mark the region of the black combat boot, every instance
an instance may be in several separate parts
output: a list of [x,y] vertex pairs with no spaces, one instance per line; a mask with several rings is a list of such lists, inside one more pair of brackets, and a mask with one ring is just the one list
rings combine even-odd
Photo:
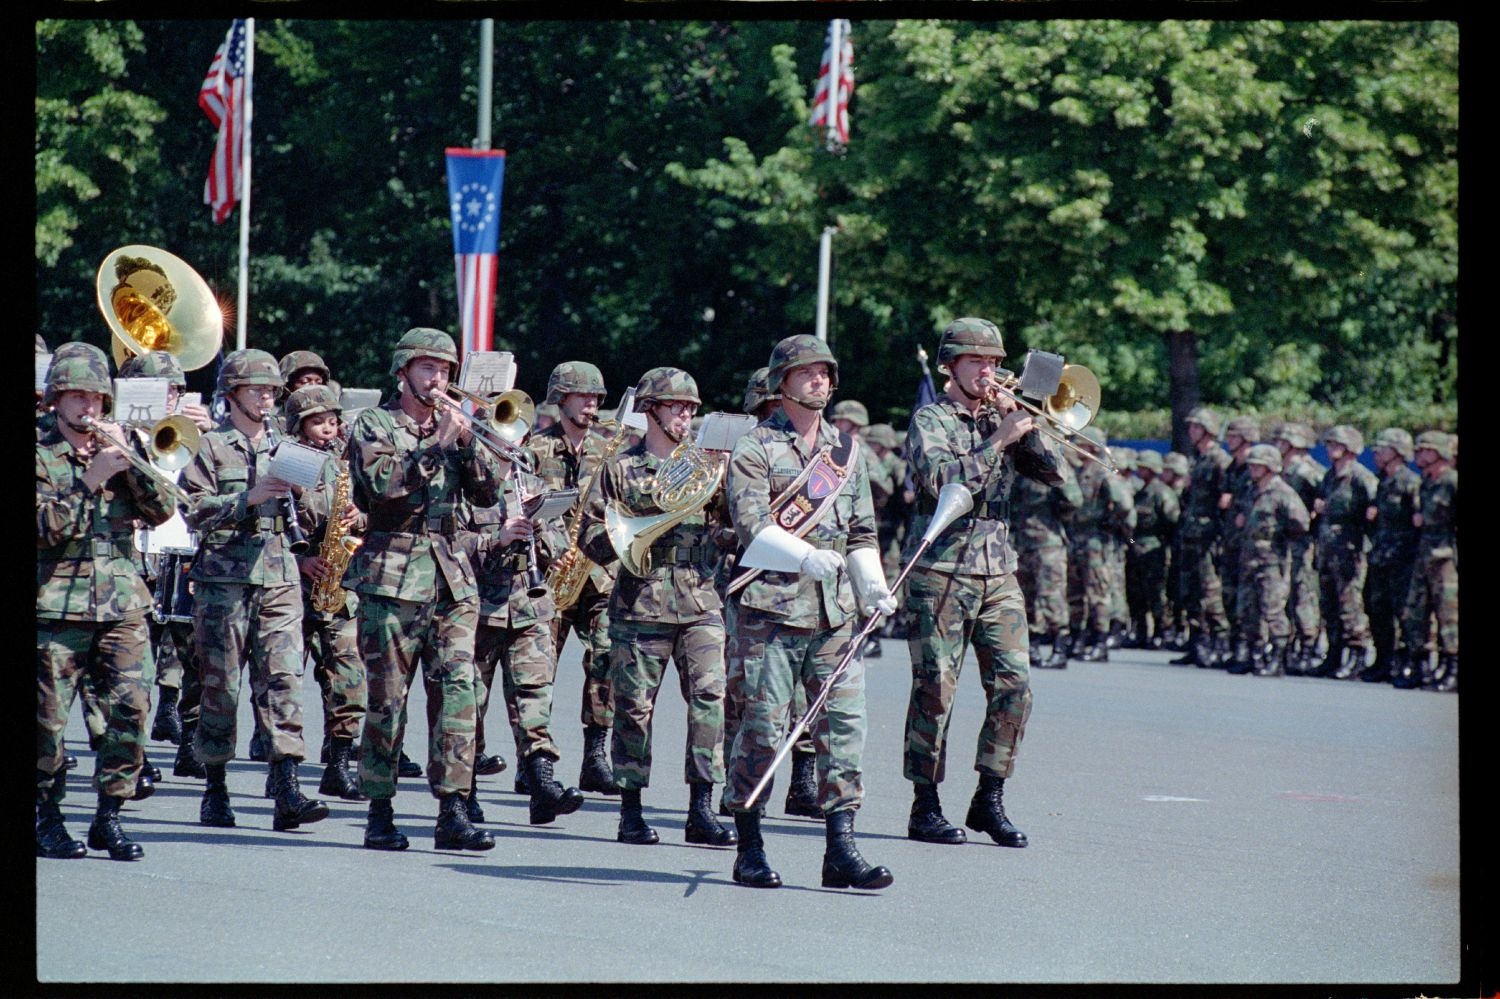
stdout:
[[177,777],[190,777],[202,779],[207,776],[204,766],[197,758],[193,748],[194,736],[197,722],[184,723],[173,767],[173,775]]
[[1124,623],[1119,621],[1112,621],[1103,638],[1103,644],[1106,649],[1125,648],[1126,630]]
[[1252,672],[1255,668],[1249,643],[1242,639],[1234,642],[1234,652],[1231,660],[1226,669],[1227,673],[1234,675],[1243,675]]
[[524,762],[519,763],[514,777],[513,788],[513,793],[529,797],[531,793],[530,786],[530,780],[527,768]]
[[1003,805],[1003,795],[1004,779],[982,773],[966,818],[966,826],[973,831],[987,833],[998,845],[1021,848],[1028,846],[1027,836],[1013,825],[1006,815]]
[[290,757],[284,757],[270,765],[275,778],[276,791],[273,827],[276,831],[285,831],[297,828],[301,825],[314,823],[328,817],[328,808],[323,802],[306,798],[300,790],[296,766],[298,761]]
[[476,758],[474,768],[475,775],[483,776],[496,775],[507,769],[507,763],[502,756],[485,754]]
[[1232,661],[1232,650],[1229,636],[1226,632],[1215,637],[1213,645],[1212,667],[1225,669]]
[[350,756],[352,740],[346,737],[341,737],[330,740],[329,757],[328,762],[319,784],[319,793],[349,801],[362,801],[367,800],[361,790],[359,781],[350,764]]
[[254,762],[269,762],[268,735],[256,724],[249,745],[249,759]]
[[399,758],[397,772],[398,777],[411,779],[423,777],[424,769],[409,758],[403,749],[400,753]]
[[1306,675],[1321,678],[1325,678],[1333,676],[1339,668],[1344,657],[1344,649],[1341,642],[1335,642],[1330,638],[1329,644],[1323,659],[1318,665],[1308,670]]
[[1042,652],[1044,637],[1038,633],[1034,633],[1029,636],[1029,669],[1036,670],[1046,668],[1046,661]]
[[1383,656],[1378,650],[1374,662],[1358,675],[1359,680],[1365,682],[1388,682],[1392,679],[1391,668],[1393,653],[1388,650]]
[[770,868],[764,849],[760,826],[761,811],[757,810],[733,813],[738,836],[737,855],[733,870],[733,880],[737,883],[756,888],[779,888],[782,884],[779,874]]
[[818,801],[818,790],[816,772],[816,754],[793,750],[793,769],[789,787],[784,804],[785,815],[815,818],[823,818],[823,813]]
[[64,753],[63,760],[62,770],[65,771],[76,769],[78,765],[78,759],[74,755]]
[[1431,689],[1440,692],[1456,692],[1458,688],[1458,654],[1440,654],[1438,669]]
[[217,827],[234,827],[236,823],[234,814],[230,806],[226,780],[226,769],[224,764],[204,765],[206,781],[204,795],[200,805],[200,824]]
[[591,725],[584,728],[585,744],[579,779],[578,789],[612,796],[621,793],[614,783],[611,764],[607,752],[609,728]]
[[727,805],[725,798],[727,791],[727,785],[721,791],[718,809],[718,815],[722,817],[733,817],[733,811]]
[[177,708],[179,692],[178,688],[168,687],[157,687],[158,701],[150,735],[152,740],[163,741],[176,745],[180,744],[182,737],[182,728]]
[[1183,649],[1183,654],[1169,661],[1170,665],[1186,666],[1191,665],[1202,665],[1200,658],[1200,649],[1202,645],[1201,635],[1191,639],[1186,633],[1181,638]]
[[914,799],[908,824],[908,839],[934,844],[957,845],[965,843],[967,838],[963,830],[950,824],[942,814],[937,784],[913,783]]
[[477,797],[477,771],[471,779],[471,786],[469,795],[464,800],[465,810],[469,820],[473,824],[485,822],[486,818],[481,805]]
[[142,859],[143,849],[127,837],[120,826],[118,814],[123,800],[101,793],[98,797],[96,816],[88,832],[87,843],[90,850],[107,850],[112,860],[131,861]]
[[434,833],[435,849],[485,851],[493,848],[495,844],[492,836],[487,832],[472,825],[468,816],[462,794],[454,792],[440,796],[439,814]]
[[894,879],[890,870],[883,866],[871,866],[863,858],[856,846],[853,831],[854,809],[842,809],[828,813],[826,820],[826,846],[822,869],[822,886],[830,888],[855,888],[867,890],[882,889],[892,884]]
[[[60,803],[53,798],[54,792],[51,787],[38,786],[36,793],[36,821],[35,828],[37,857],[52,859],[76,859],[84,857],[87,851],[84,843],[73,839],[68,835],[60,809]],[[52,777],[38,770],[38,781],[53,781]],[[55,780],[62,780],[60,774]]]
[[1089,629],[1083,653],[1074,657],[1086,662],[1109,662],[1109,652],[1107,640],[1107,634],[1097,629]]
[[401,851],[408,848],[410,842],[394,825],[392,798],[370,800],[364,843],[365,848],[389,851]]
[[685,841],[689,843],[722,847],[734,845],[738,842],[736,833],[719,822],[710,808],[712,797],[712,783],[696,781],[690,784],[690,803],[685,826]]
[[1280,676],[1284,674],[1284,663],[1287,651],[1287,639],[1274,639],[1260,647],[1254,671],[1256,676]]
[[641,790],[637,788],[620,790],[620,816],[616,838],[620,842],[635,845],[651,845],[659,842],[659,837],[655,830],[645,822],[642,813]]
[[1415,666],[1413,658],[1406,649],[1401,649],[1392,653],[1391,666],[1391,685],[1398,689],[1413,689],[1421,685],[1420,671]]
[[1317,643],[1315,638],[1312,642],[1304,643],[1300,653],[1299,664],[1301,675],[1308,676],[1314,676],[1319,662],[1316,649]]
[[133,792],[131,800],[136,801],[142,801],[152,796],[156,790],[156,782],[161,779],[161,771],[157,768],[153,767],[143,754],[142,766],[138,774],[135,791]]
[[582,806],[584,798],[578,788],[565,788],[553,778],[553,760],[539,752],[528,758],[530,798],[530,825],[551,823],[558,816],[572,813]]
[[1368,650],[1363,647],[1350,647],[1340,663],[1337,669],[1332,675],[1332,679],[1343,680],[1354,680],[1365,669]]
[[1045,668],[1056,669],[1066,669],[1068,662],[1067,647],[1069,643],[1069,637],[1067,633],[1058,633],[1054,632],[1050,637],[1051,652],[1045,663]]

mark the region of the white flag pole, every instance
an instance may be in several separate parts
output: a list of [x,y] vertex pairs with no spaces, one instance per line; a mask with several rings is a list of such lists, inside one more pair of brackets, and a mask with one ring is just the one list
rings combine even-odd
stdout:
[[842,19],[834,18],[830,25],[830,52],[829,75],[827,94],[827,146],[830,151],[836,150],[838,143],[838,110],[839,82],[841,77]]
[[816,323],[816,335],[821,341],[827,342],[827,326],[831,271],[831,241],[837,227],[829,226],[823,229],[820,239],[819,256],[819,281]]
[[254,47],[254,18],[247,18],[245,24],[245,37],[246,55],[244,81],[243,120],[240,221],[238,294],[237,299],[237,349],[243,350],[246,346],[249,283],[248,272],[249,244],[249,223],[251,203],[251,133]]

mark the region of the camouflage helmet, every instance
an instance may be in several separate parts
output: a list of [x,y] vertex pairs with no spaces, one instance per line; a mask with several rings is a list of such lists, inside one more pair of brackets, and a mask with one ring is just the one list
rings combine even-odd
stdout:
[[337,393],[326,385],[307,385],[294,390],[288,397],[284,405],[287,432],[294,434],[298,433],[303,418],[325,412],[342,413],[341,403]]
[[1427,430],[1418,435],[1414,443],[1414,451],[1425,449],[1432,450],[1441,458],[1448,460],[1453,459],[1453,443],[1452,436],[1441,431],[1433,430]]
[[321,375],[325,384],[331,381],[331,371],[319,355],[309,350],[296,350],[287,354],[280,359],[279,365],[285,382],[289,385],[293,380],[293,376],[303,370],[314,370]]
[[818,363],[826,363],[829,367],[831,387],[836,390],[838,383],[838,364],[824,341],[813,335],[801,334],[781,339],[772,351],[768,364],[767,389],[771,394],[780,394],[784,375],[793,368]]
[[999,328],[989,320],[973,317],[954,319],[942,332],[938,353],[938,363],[945,366],[950,364],[958,357],[964,354],[975,354],[994,357],[999,361],[1005,357],[1006,353]]
[[602,374],[599,368],[592,363],[580,361],[566,361],[557,365],[552,371],[548,381],[545,402],[559,405],[564,395],[576,393],[604,397],[607,392]]
[[1314,438],[1312,429],[1306,424],[1298,422],[1284,422],[1276,426],[1268,437],[1273,441],[1281,439],[1293,448],[1304,450],[1309,449],[1313,446]]
[[35,333],[36,343],[36,354],[46,354],[51,352],[45,340],[40,333]]
[[1254,444],[1261,439],[1261,429],[1259,421],[1253,417],[1241,416],[1230,419],[1224,430],[1224,437],[1233,434],[1239,436],[1243,441]]
[[1346,448],[1354,455],[1359,455],[1364,449],[1364,443],[1362,435],[1357,429],[1349,425],[1337,425],[1325,431],[1323,435],[1324,444],[1338,444]]
[[679,401],[702,405],[695,380],[686,372],[676,367],[660,366],[649,370],[642,375],[636,387],[636,411],[645,412],[651,403]]
[[1190,464],[1186,456],[1178,452],[1173,451],[1166,454],[1162,459],[1163,469],[1180,476],[1186,476],[1190,474]]
[[168,379],[169,384],[181,390],[186,388],[185,375],[175,356],[165,351],[151,351],[145,354],[129,356],[121,365],[118,373],[120,378],[141,378],[158,377]]
[[1413,439],[1409,432],[1401,428],[1386,428],[1379,432],[1374,439],[1371,447],[1386,447],[1394,451],[1405,461],[1410,462],[1414,455],[1415,447]]
[[889,423],[878,423],[871,425],[862,432],[861,438],[869,442],[894,450],[901,446],[900,438],[896,430]]
[[846,419],[857,427],[864,428],[869,427],[869,417],[867,409],[862,403],[855,400],[843,400],[835,405],[830,414],[830,420]]
[[394,351],[390,375],[396,375],[415,359],[424,357],[449,362],[451,379],[456,372],[458,360],[457,350],[453,338],[447,333],[434,328],[418,327],[409,330],[402,335]]
[[1198,424],[1211,436],[1217,439],[1220,435],[1222,424],[1219,414],[1214,410],[1205,406],[1198,406],[1193,409],[1186,418],[1185,423],[1190,424]]
[[235,351],[225,357],[219,373],[219,384],[223,389],[228,390],[247,385],[268,385],[280,388],[284,386],[284,379],[277,361],[273,356],[264,350],[251,348]]
[[101,349],[88,344],[77,343],[66,352],[55,353],[46,375],[46,388],[43,400],[45,404],[53,404],[58,393],[70,390],[100,393],[106,397],[101,410],[106,415],[112,410],[113,387],[109,371],[109,361]]
[[1091,425],[1084,428],[1078,432],[1077,436],[1082,438],[1087,442],[1101,449],[1105,447],[1107,438],[1103,430],[1096,425]]
[[767,387],[769,372],[769,367],[760,367],[752,374],[746,385],[742,407],[742,411],[748,415],[753,415],[760,406],[767,402],[781,399],[779,393],[771,393]]
[[1267,467],[1274,473],[1279,474],[1282,469],[1282,459],[1279,449],[1269,444],[1256,444],[1250,448],[1245,460],[1245,464],[1259,464]]
[[1142,450],[1137,453],[1136,465],[1138,469],[1150,471],[1156,474],[1160,474],[1165,469],[1162,454],[1153,450]]
[[1111,450],[1111,456],[1117,468],[1123,472],[1133,471],[1137,466],[1137,450],[1127,447],[1120,447]]

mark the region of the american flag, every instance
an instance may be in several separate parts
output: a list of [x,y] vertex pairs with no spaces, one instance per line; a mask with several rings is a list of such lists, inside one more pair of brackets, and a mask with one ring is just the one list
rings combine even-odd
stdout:
[[246,27],[243,19],[236,19],[216,52],[199,92],[198,103],[212,123],[219,129],[205,187],[204,200],[212,209],[215,223],[224,223],[241,195],[241,166],[244,130],[244,108],[246,53]]
[[462,352],[493,350],[493,307],[498,267],[498,240],[501,224],[501,203],[505,158],[505,150],[480,150],[461,148],[446,148],[450,214],[453,227],[454,255],[462,333]]
[[[852,44],[850,36],[850,22],[846,19],[835,19],[830,25],[813,98],[813,108],[809,124],[827,128],[832,120],[833,127],[830,131],[829,142],[830,148],[848,145],[849,138],[848,104],[854,88],[852,65]],[[836,86],[830,86],[830,70],[835,42],[835,33],[839,39],[838,77]]]

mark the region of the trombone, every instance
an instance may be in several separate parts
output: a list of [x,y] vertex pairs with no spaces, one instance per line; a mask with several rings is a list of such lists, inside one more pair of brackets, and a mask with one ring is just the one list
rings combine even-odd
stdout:
[[1021,378],[1011,372],[1004,372],[1005,377],[986,386],[987,400],[992,403],[1003,393],[1021,407],[1047,422],[1035,425],[1038,431],[1084,457],[1102,464],[1112,472],[1119,472],[1106,451],[1103,457],[1074,443],[1070,438],[1092,422],[1098,411],[1101,395],[1099,382],[1089,369],[1081,365],[1064,364],[1057,390],[1045,399],[1040,407],[1027,401],[1014,391]]
[[513,464],[528,473],[533,471],[533,461],[530,453],[518,445],[535,423],[535,407],[529,395],[522,390],[514,389],[489,397],[450,384],[445,390],[449,395],[434,393],[430,401],[434,407],[438,402],[454,408],[460,407],[460,400],[470,402],[475,408],[470,425],[475,441],[486,446],[500,458]]
[[130,445],[116,440],[103,431],[93,417],[84,417],[83,421],[88,431],[105,445],[118,447],[136,470],[150,478],[166,491],[177,505],[191,508],[191,502],[174,479],[168,476],[166,472],[176,472],[191,462],[201,446],[201,433],[191,420],[181,415],[171,415],[157,422],[149,429],[150,448],[155,460],[148,460],[137,453]]

